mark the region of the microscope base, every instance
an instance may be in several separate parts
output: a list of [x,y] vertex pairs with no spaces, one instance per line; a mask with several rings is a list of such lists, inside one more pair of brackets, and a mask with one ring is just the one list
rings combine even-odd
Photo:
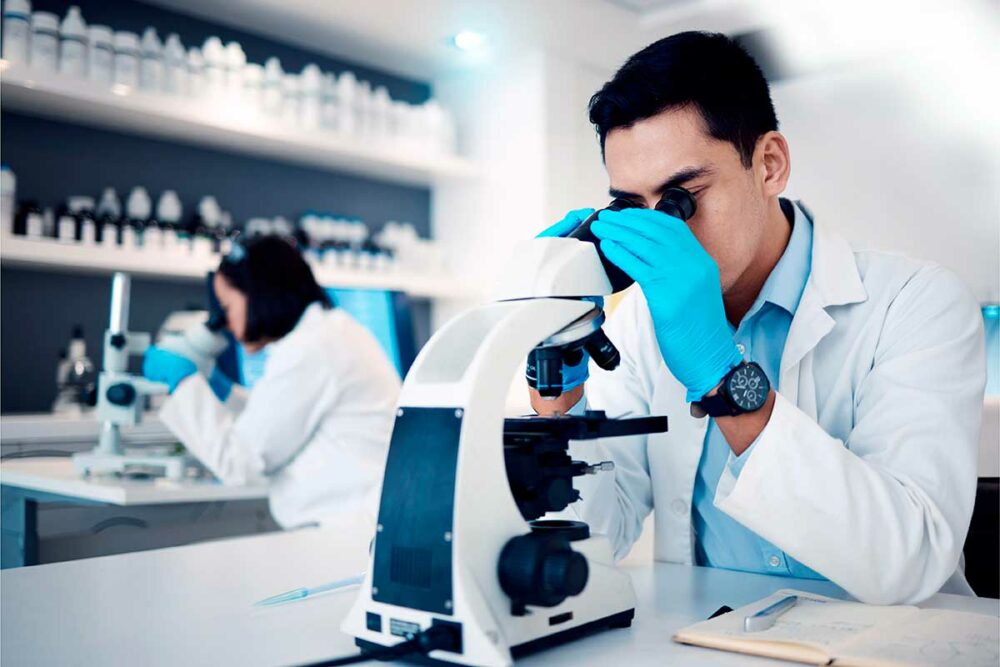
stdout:
[[149,476],[162,477],[175,481],[183,479],[190,461],[188,456],[183,454],[158,455],[109,454],[92,451],[79,453],[73,456],[74,466],[82,476],[93,476],[113,474],[121,475],[134,474],[140,472]]
[[[532,640],[510,648],[511,655],[515,660],[551,648],[606,630],[615,629],[622,629],[630,627],[635,614],[635,609],[629,609],[610,616]],[[404,663],[427,665],[454,665],[454,662],[436,659],[423,655],[411,655],[399,660]],[[363,653],[385,649],[383,645],[365,640],[356,638],[355,643]]]

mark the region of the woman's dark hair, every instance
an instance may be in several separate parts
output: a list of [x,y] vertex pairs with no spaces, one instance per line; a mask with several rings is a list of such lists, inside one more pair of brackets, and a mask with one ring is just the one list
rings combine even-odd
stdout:
[[779,128],[766,79],[754,59],[736,42],[723,34],[700,32],[683,32],[657,41],[630,57],[609,81],[591,98],[589,106],[590,118],[598,133],[603,154],[607,134],[613,129],[630,126],[665,110],[691,106],[699,111],[711,137],[731,143],[737,150],[745,167],[750,168],[757,140],[766,133]]
[[329,297],[316,281],[309,266],[290,240],[277,236],[261,236],[234,246],[234,250],[221,261],[218,271],[235,288],[246,295],[248,301],[244,339],[249,342],[282,338],[294,328],[308,306],[318,301],[327,309],[333,305]]

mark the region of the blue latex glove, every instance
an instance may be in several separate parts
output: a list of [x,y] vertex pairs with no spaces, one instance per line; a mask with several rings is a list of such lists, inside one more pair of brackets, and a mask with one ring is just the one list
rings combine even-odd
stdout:
[[168,385],[170,393],[174,392],[178,384],[187,377],[197,372],[197,367],[193,362],[182,356],[156,346],[151,346],[146,350],[143,360],[143,375],[150,380],[163,383]]
[[591,227],[594,234],[601,239],[601,249],[607,258],[634,279],[640,286],[647,300],[661,354],[669,370],[687,389],[687,401],[697,401],[719,384],[727,372],[743,361],[736,346],[725,315],[718,268],[715,262],[699,243],[685,222],[656,210],[635,208],[618,211],[603,211]]
[[564,237],[572,231],[589,216],[594,213],[595,209],[591,208],[583,208],[570,211],[565,215],[563,219],[538,234],[537,238]]
[[208,383],[213,392],[219,400],[221,402],[225,403],[231,393],[233,385],[233,381],[216,367],[212,371],[208,379]]

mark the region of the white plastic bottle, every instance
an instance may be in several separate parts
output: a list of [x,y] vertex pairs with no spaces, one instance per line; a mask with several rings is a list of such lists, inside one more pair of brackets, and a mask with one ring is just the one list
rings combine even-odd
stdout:
[[320,103],[320,126],[325,129],[331,131],[335,131],[337,126],[338,112],[337,86],[336,77],[333,73],[324,73],[321,86]]
[[370,82],[363,81],[356,87],[355,103],[356,125],[356,133],[359,138],[366,141],[371,138],[372,128],[372,91]]
[[264,73],[263,66],[253,63],[249,63],[244,66],[242,76],[243,85],[240,97],[241,103],[254,114],[260,113],[262,109],[262,88]]
[[124,31],[115,31],[114,36],[114,81],[116,85],[136,88],[139,83],[139,65],[140,47],[139,38],[136,33]]
[[302,129],[313,130],[318,128],[320,123],[322,72],[316,64],[308,64],[303,69],[299,77],[300,96],[299,121]]
[[182,253],[186,253],[190,250],[182,242],[179,235],[183,208],[177,193],[172,190],[166,190],[160,196],[156,210],[156,217],[162,230],[162,247],[164,252],[175,256]]
[[31,23],[31,4],[29,0],[5,0],[3,9],[2,54],[3,58],[12,63],[28,64],[30,47]]
[[58,218],[56,230],[56,238],[61,243],[74,243],[76,240],[76,219],[67,208]]
[[385,142],[389,140],[389,129],[391,124],[392,102],[387,90],[384,86],[379,86],[373,93],[369,109],[370,117],[370,135],[373,140],[377,142]]
[[238,101],[242,94],[243,90],[243,80],[244,68],[246,64],[246,56],[241,46],[238,42],[232,41],[226,45],[224,53],[225,75],[225,96],[230,100],[234,102]]
[[29,62],[32,68],[43,71],[56,72],[58,68],[59,22],[57,15],[49,12],[37,11],[32,14],[32,30]]
[[162,89],[164,65],[162,45],[154,27],[147,27],[142,36],[141,45],[140,79],[139,86],[143,91],[158,92]]
[[206,82],[204,70],[204,59],[200,50],[196,47],[192,47],[188,50],[187,57],[187,79],[188,83],[187,96],[194,98],[200,98],[206,94]]
[[300,77],[293,73],[287,73],[283,76],[282,83],[282,110],[281,114],[282,122],[291,126],[296,126],[300,123],[302,106],[302,94]]
[[118,235],[117,224],[121,217],[121,204],[116,192],[113,188],[109,187],[103,191],[95,212],[96,223],[100,228],[99,237],[103,246],[115,248],[118,244]]
[[109,84],[113,81],[114,53],[112,41],[112,31],[108,26],[100,25],[92,25],[87,28],[88,44],[88,79],[103,84]]
[[272,117],[279,117],[282,109],[283,95],[282,87],[284,78],[284,74],[280,62],[277,58],[271,57],[265,62],[263,79],[261,92],[262,108],[265,114]]
[[7,164],[2,164],[0,167],[0,233],[7,236],[13,235],[15,210],[16,202],[16,176]]
[[[152,202],[147,191],[143,186],[135,186],[130,192],[126,202],[126,221],[123,225],[122,246],[127,249],[137,249],[143,247],[146,240],[146,233],[154,228],[148,225],[151,217]],[[154,235],[154,242],[161,240]]]
[[163,50],[163,72],[162,89],[166,94],[179,96],[187,93],[187,65],[186,58],[187,54],[184,47],[176,33],[171,33],[166,39]]
[[80,78],[85,77],[87,72],[87,29],[78,6],[70,6],[60,25],[60,34],[61,38],[59,56],[59,71],[63,74]]
[[358,85],[355,75],[349,71],[345,71],[337,79],[338,117],[337,129],[339,133],[345,136],[354,137],[357,133],[357,91]]
[[67,205],[69,210],[76,218],[79,231],[79,242],[88,246],[94,246],[96,242],[96,228],[94,216],[94,198],[87,196],[70,196],[67,201]]
[[225,87],[225,50],[221,41],[217,36],[208,37],[202,47],[202,53],[204,60],[204,71],[207,95],[211,97],[221,97]]

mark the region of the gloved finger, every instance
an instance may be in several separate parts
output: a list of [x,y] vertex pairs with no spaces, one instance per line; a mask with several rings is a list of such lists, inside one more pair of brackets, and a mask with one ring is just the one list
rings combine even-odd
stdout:
[[606,258],[636,281],[641,283],[645,281],[648,276],[651,269],[650,265],[639,258],[623,246],[616,242],[611,240],[602,240],[599,247]]
[[670,238],[681,241],[687,249],[691,249],[691,244],[698,242],[688,226],[684,221],[656,210],[642,209],[625,209],[621,211],[602,211],[598,221],[611,223],[631,228],[653,240],[663,240]]
[[563,237],[572,232],[575,228],[596,210],[592,208],[583,208],[569,211],[563,219],[538,234],[537,238]]
[[[613,241],[650,266],[667,263],[672,264],[670,260],[671,250],[661,240],[648,237],[640,231],[624,226],[598,221],[593,224],[591,228],[594,234],[603,241]],[[666,244],[671,243],[668,238]]]

